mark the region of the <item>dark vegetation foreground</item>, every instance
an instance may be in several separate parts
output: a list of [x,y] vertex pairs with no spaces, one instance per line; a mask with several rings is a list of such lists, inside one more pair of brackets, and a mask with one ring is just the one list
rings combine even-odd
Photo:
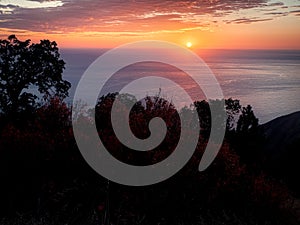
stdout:
[[[184,168],[171,178],[158,184],[144,187],[132,187],[116,184],[102,177],[92,170],[82,157],[77,147],[72,128],[71,108],[63,100],[70,86],[61,76],[65,64],[60,58],[55,42],[43,41],[39,44],[32,45],[28,42],[21,42],[11,35],[7,40],[1,40],[0,91],[0,224],[83,224],[126,225],[201,224],[254,224],[299,224],[300,192],[297,183],[299,167],[299,130],[286,127],[293,139],[286,139],[283,145],[280,141],[283,135],[275,136],[284,128],[280,122],[260,126],[250,106],[242,107],[238,100],[229,99],[225,101],[228,118],[225,140],[217,158],[207,170],[199,173],[198,166],[210,134],[210,112],[208,103],[204,101],[195,102],[194,107],[183,108],[178,113],[171,103],[158,96],[146,97],[143,104],[139,101],[130,112],[130,125],[133,133],[139,138],[144,139],[150,135],[148,125],[151,118],[158,116],[163,118],[168,128],[167,134],[160,146],[149,152],[138,153],[121,144],[114,134],[110,120],[111,108],[117,93],[112,93],[100,98],[96,108],[96,123],[99,136],[112,155],[118,159],[134,165],[149,165],[165,159],[175,148],[180,136],[180,124],[179,115],[185,110],[190,110],[200,118],[201,131],[193,134],[199,136],[199,141],[193,156]],[[83,124],[88,115],[80,114],[80,108],[85,106],[78,103],[76,122]],[[36,85],[42,97],[23,91],[31,85]],[[286,119],[285,125],[293,119],[292,126],[300,121],[300,116]],[[129,95],[122,95],[125,100],[132,101],[134,97]],[[90,137],[82,133],[82,137],[88,141]],[[40,67],[36,68],[37,59]],[[276,142],[281,144],[271,145]]]

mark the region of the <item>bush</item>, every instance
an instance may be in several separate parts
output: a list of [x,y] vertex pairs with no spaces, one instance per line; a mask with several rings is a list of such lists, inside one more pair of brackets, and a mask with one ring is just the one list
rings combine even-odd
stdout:
[[[273,211],[280,217],[279,211],[289,197],[289,192],[278,182],[258,173],[243,162],[233,148],[232,139],[226,139],[215,161],[205,172],[199,172],[198,167],[201,157],[206,146],[207,139],[206,135],[193,134],[199,136],[199,142],[193,156],[184,168],[172,178],[158,184],[145,187],[128,187],[110,182],[95,173],[85,162],[78,150],[73,136],[71,124],[71,109],[63,102],[58,99],[51,99],[51,101],[35,111],[33,119],[27,121],[25,126],[19,127],[14,124],[8,124],[2,129],[0,139],[0,151],[1,201],[0,206],[2,215],[19,216],[15,223],[19,223],[23,219],[24,223],[43,221],[44,224],[64,224],[68,223],[97,224],[178,224],[181,220],[183,225],[192,223],[199,224],[223,224],[224,220],[234,224],[264,224],[268,223],[277,224],[277,217],[271,216]],[[172,152],[177,143],[180,133],[180,127],[179,114],[171,104],[158,96],[145,98],[144,103],[137,103],[130,114],[130,123],[132,131],[138,138],[147,138],[149,134],[148,125],[150,119],[156,116],[161,116],[169,127],[165,140],[159,147],[152,151],[139,154],[122,145],[115,137],[110,120],[110,113],[115,94],[110,94],[101,98],[96,107],[96,122],[100,138],[108,146],[113,146],[109,150],[115,157],[128,163],[139,165],[146,165],[162,160]],[[207,103],[203,102],[197,105],[196,109],[190,108],[185,109],[203,113]],[[78,122],[84,122],[84,115],[78,115]],[[124,98],[132,102],[132,97],[125,94]],[[88,141],[90,137],[83,133],[82,137]],[[14,222],[8,219],[3,219],[3,225],[6,220]]]

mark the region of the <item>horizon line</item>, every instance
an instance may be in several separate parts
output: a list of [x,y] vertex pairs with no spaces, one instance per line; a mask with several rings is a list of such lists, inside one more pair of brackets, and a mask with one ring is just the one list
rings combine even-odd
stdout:
[[[300,48],[279,48],[199,48],[195,49],[190,49],[191,51],[210,50],[225,50],[250,51],[268,51],[266,50],[273,51],[300,51]],[[119,46],[109,48],[107,47],[59,47],[59,49],[69,50],[73,49],[80,50],[108,50],[116,48],[122,45],[117,45]],[[184,45],[183,48],[185,48]]]

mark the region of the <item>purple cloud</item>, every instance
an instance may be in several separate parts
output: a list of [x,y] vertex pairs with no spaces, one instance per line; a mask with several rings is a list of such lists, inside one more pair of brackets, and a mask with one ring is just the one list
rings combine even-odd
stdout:
[[[80,31],[103,32],[121,31],[126,32],[140,32],[172,29],[172,26],[182,29],[191,29],[203,25],[203,21],[209,16],[213,18],[212,24],[219,18],[230,15],[234,12],[247,9],[273,9],[277,10],[285,4],[281,2],[273,3],[268,3],[268,0],[253,0],[249,1],[239,0],[204,0],[200,1],[184,0],[166,0],[168,1],[154,0],[150,1],[146,0],[126,1],[112,0],[108,1],[104,0],[97,1],[93,0],[62,0],[60,5],[56,7],[27,8],[14,5],[2,6],[0,0],[0,27],[8,29],[17,29],[41,32],[46,32],[63,33]],[[226,22],[231,23],[250,23],[269,20],[273,18],[264,18],[262,13],[261,18],[250,19],[236,18]],[[32,2],[37,2],[42,3],[49,2],[59,2],[54,0],[29,0]],[[269,16],[279,16],[280,11],[275,14],[269,14]]]
[[231,20],[227,20],[223,22],[226,22],[228,24],[249,24],[255,22],[260,22],[273,20],[270,18],[260,19],[255,17],[253,18],[242,18]]

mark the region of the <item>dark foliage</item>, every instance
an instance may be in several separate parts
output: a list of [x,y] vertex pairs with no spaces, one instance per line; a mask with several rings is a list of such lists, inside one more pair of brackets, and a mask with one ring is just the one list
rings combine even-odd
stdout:
[[[201,173],[197,170],[201,156],[205,148],[205,136],[199,136],[199,143],[194,155],[186,166],[173,177],[159,184],[146,187],[129,187],[116,184],[108,181],[97,174],[85,163],[78,150],[72,133],[70,108],[58,98],[54,98],[48,103],[36,109],[34,119],[27,123],[26,127],[17,127],[13,124],[7,124],[2,131],[0,139],[1,191],[1,213],[10,224],[14,223],[57,224],[208,224],[222,224],[226,222],[232,224],[282,224],[283,220],[287,225],[285,213],[290,195],[285,186],[268,177],[262,172],[258,173],[254,171],[241,161],[239,156],[232,148],[231,140],[226,139],[216,160],[206,171]],[[113,143],[114,148],[109,150],[121,160],[135,164],[149,164],[163,159],[170,153],[168,149],[176,143],[178,135],[167,135],[162,147],[145,155],[136,155],[117,142],[111,129],[110,119],[110,109],[117,94],[110,94],[101,98],[96,107],[96,117],[99,135],[106,144]],[[145,104],[137,103],[130,114],[132,131],[140,138],[146,138],[149,134],[147,123],[154,116],[162,116],[171,129],[180,129],[177,112],[169,102],[157,97],[146,97]],[[236,102],[235,107],[226,104],[228,112],[233,110],[232,114],[239,115],[237,100],[228,100],[227,103]],[[196,112],[206,112],[207,102],[196,103]],[[234,127],[234,119],[229,122],[233,125],[227,131],[238,133]],[[124,95],[131,102],[132,96]]]
[[12,120],[16,121],[19,116],[27,117],[36,108],[38,103],[42,98],[45,99],[56,96],[62,99],[68,95],[68,91],[70,87],[70,83],[62,79],[62,74],[65,63],[60,57],[57,44],[48,40],[41,40],[40,43],[30,43],[30,40],[20,41],[15,35],[11,35],[6,39],[0,41],[0,113],[8,116]]

